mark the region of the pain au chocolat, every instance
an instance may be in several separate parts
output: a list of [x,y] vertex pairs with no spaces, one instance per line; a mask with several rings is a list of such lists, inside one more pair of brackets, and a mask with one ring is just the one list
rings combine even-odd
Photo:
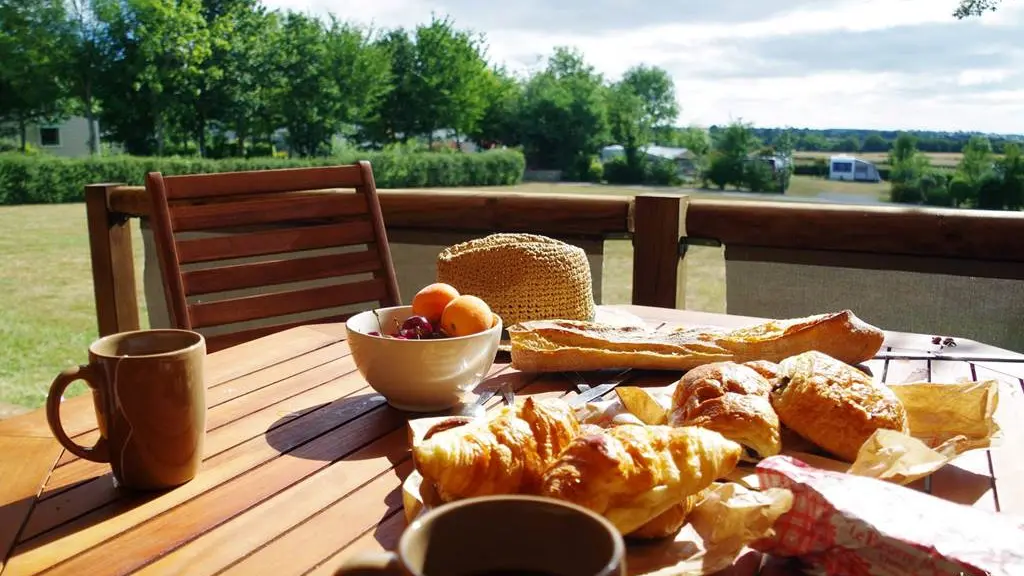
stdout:
[[770,402],[771,382],[751,367],[733,362],[719,362],[704,365],[689,371],[679,380],[673,393],[672,406],[668,416],[668,424],[675,426],[698,426],[717,431],[727,438],[743,445],[748,450],[743,459],[753,461],[779,454],[782,450],[779,419]]
[[784,360],[779,366],[779,376],[771,396],[771,402],[782,424],[819,447],[848,462],[854,462],[861,447],[877,429],[888,429],[908,433],[909,427],[906,411],[898,397],[883,383],[877,382],[860,370],[820,352],[810,351]]

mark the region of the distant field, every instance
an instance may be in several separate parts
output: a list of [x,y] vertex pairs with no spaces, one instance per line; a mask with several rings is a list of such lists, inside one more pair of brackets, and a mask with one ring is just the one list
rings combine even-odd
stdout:
[[[865,152],[847,153],[804,151],[796,151],[793,158],[798,161],[802,159],[806,159],[811,160],[819,158],[827,159],[831,156],[841,154],[846,154],[850,155],[879,164],[888,164],[888,153],[884,152]],[[929,157],[933,166],[955,167],[962,160],[962,153],[943,153],[927,152],[923,154]]]

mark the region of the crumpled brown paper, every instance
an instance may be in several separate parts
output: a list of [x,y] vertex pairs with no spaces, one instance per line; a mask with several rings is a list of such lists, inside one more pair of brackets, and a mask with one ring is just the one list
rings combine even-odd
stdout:
[[[783,434],[783,454],[795,457],[814,467],[878,478],[904,485],[931,474],[965,451],[992,446],[999,436],[999,427],[993,418],[998,399],[998,382],[984,381],[955,384],[915,383],[890,386],[907,408],[912,435],[886,430],[877,431],[864,445],[854,463],[843,462],[822,454],[809,442],[785,430]],[[760,491],[755,468],[741,464],[724,482],[713,485],[688,518],[687,523],[673,540],[629,541],[627,564],[630,574],[649,576],[703,576],[730,567],[740,555],[749,550],[748,543],[770,535],[774,522],[792,507],[793,497],[789,490],[777,488]],[[621,400],[630,394],[629,387],[620,387],[615,398],[588,404],[577,409],[577,414],[585,428],[594,427],[604,428],[624,424],[651,424],[664,420],[664,414],[657,414],[650,402],[643,402],[645,414],[633,414]],[[441,504],[436,491],[414,470],[403,485],[403,502],[407,521],[411,521],[424,511]],[[667,412],[670,408],[674,385],[643,389],[644,393]],[[409,425],[410,444],[420,443],[427,430],[443,418],[413,420]]]
[[[813,444],[787,430],[783,431],[782,454],[795,457],[815,467],[882,479],[902,484],[908,484],[935,472],[964,452],[996,445],[1001,435],[994,416],[998,403],[998,381],[988,380],[953,384],[922,382],[890,385],[890,389],[899,397],[907,412],[910,428],[910,435],[890,430],[877,430],[863,445],[855,462],[849,463],[835,459],[817,449]],[[619,387],[616,398],[599,405],[589,406],[576,411],[582,422],[600,425],[610,420],[609,414],[619,420],[626,419],[621,413],[629,411],[623,401],[650,410],[651,403],[629,402],[630,395],[641,390]],[[642,389],[644,394],[667,412],[671,407],[673,384],[665,387]],[[740,465],[729,478],[749,488],[757,489],[757,479],[752,466]],[[647,423],[653,423],[664,417],[654,413],[633,414]]]

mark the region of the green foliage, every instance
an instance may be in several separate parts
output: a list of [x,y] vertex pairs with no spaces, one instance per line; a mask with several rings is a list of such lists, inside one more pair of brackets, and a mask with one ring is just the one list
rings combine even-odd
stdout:
[[735,181],[735,175],[738,169],[734,161],[722,152],[716,150],[711,153],[706,170],[701,174],[704,181],[704,187],[708,187],[709,182],[715,185],[720,190],[724,190],[729,183]]
[[66,68],[67,41],[66,12],[63,2],[56,0],[0,0],[0,123],[11,122],[17,126],[20,146],[24,150],[26,125],[35,122],[51,122],[63,117],[67,110],[68,102],[65,96],[66,84],[63,73]]
[[477,154],[443,154],[420,152],[355,152],[348,155],[325,158],[295,159],[262,158],[213,160],[200,158],[115,156],[74,159],[51,156],[27,156],[20,154],[0,154],[0,204],[16,204],[82,202],[84,185],[102,182],[118,182],[141,186],[146,172],[159,171],[167,175],[237,171],[346,164],[362,160],[371,161],[377,186],[382,188],[514,185],[520,182],[525,164],[521,153],[509,150],[496,150]]
[[746,163],[743,172],[743,187],[752,192],[778,192],[780,184],[776,180],[770,166],[761,161],[754,160]]
[[623,88],[640,99],[641,121],[644,125],[653,128],[665,126],[671,126],[678,116],[679,111],[675,90],[674,82],[668,72],[661,68],[640,65],[633,67],[626,71],[617,86]]
[[578,162],[597,153],[601,145],[607,141],[607,107],[605,89],[602,76],[586,63],[578,51],[559,46],[549,60],[546,69],[532,76],[526,83],[521,109],[519,135],[529,167],[537,169],[556,169],[571,171]]
[[963,156],[957,170],[972,186],[977,186],[980,182],[994,167],[991,142],[986,137],[976,136],[971,138],[963,151]]
[[654,186],[678,186],[683,182],[675,163],[666,159],[646,158],[635,164],[630,164],[625,157],[618,157],[610,160],[604,164],[603,169],[604,178],[607,183],[623,185],[632,184],[640,184]]

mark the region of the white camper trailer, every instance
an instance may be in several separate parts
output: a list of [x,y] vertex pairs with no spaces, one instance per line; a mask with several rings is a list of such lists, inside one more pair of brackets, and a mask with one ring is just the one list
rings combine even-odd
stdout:
[[881,179],[877,169],[871,162],[866,161],[850,156],[841,155],[837,156],[831,156],[829,164],[829,179],[834,180],[871,182],[879,182]]

